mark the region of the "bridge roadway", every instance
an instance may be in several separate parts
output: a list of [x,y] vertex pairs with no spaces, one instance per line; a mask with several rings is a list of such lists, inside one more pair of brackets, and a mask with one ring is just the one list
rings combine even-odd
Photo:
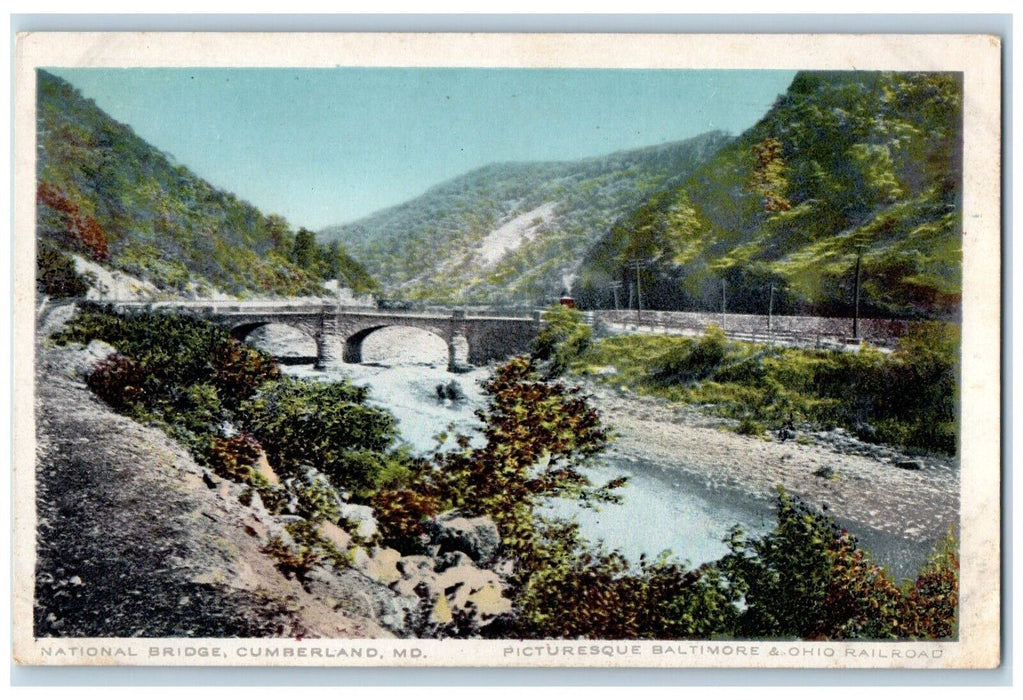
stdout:
[[491,316],[470,314],[463,310],[421,312],[344,306],[329,302],[297,303],[293,301],[234,301],[195,300],[191,301],[137,302],[109,302],[108,306],[117,311],[149,310],[183,313],[200,317],[227,329],[241,341],[256,329],[271,324],[282,324],[299,330],[315,340],[317,350],[316,367],[329,368],[345,363],[359,363],[362,359],[362,343],[373,332],[389,326],[413,327],[435,334],[446,342],[449,355],[449,370],[459,371],[529,351],[541,326],[540,311],[528,316]]

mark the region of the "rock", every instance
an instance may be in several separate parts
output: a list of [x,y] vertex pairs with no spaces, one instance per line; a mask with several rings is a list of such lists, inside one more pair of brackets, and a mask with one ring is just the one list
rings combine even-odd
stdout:
[[48,368],[83,380],[90,375],[98,363],[117,353],[117,349],[104,341],[93,340],[86,347],[79,344],[73,344],[63,347],[52,348],[47,354],[46,364]]
[[401,553],[396,550],[388,548],[373,548],[366,558],[355,565],[373,580],[386,584],[394,583],[404,578],[396,566],[401,557]]
[[470,565],[474,562],[466,553],[459,551],[454,552],[447,552],[438,556],[435,560],[430,560],[436,562],[436,571],[441,572],[452,567]]
[[329,521],[323,521],[318,524],[317,529],[318,534],[343,552],[347,551],[352,541],[351,535],[337,525]]
[[436,561],[430,557],[419,555],[409,555],[401,558],[396,565],[403,578],[412,578],[425,572],[434,572]]
[[907,459],[902,459],[894,462],[894,465],[898,468],[906,470],[920,470],[924,467],[921,462],[917,460]]
[[[403,558],[397,566],[402,573],[402,579],[393,583],[390,588],[401,597],[419,596],[429,614],[427,622],[434,625],[445,625],[457,619],[467,619],[471,626],[484,627],[498,617],[510,611],[513,603],[504,595],[504,586],[500,578],[495,572],[473,565],[466,554],[460,552],[443,556],[440,562],[429,557],[417,556]],[[444,566],[443,558],[453,561],[466,561],[438,571],[433,566]]]
[[354,530],[354,534],[359,537],[365,539],[369,539],[376,535],[378,531],[378,526],[372,508],[368,506],[348,503],[342,503],[339,505],[340,513],[340,520],[345,521],[351,525]]
[[813,474],[815,476],[826,479],[830,479],[835,476],[835,472],[834,468],[829,465],[826,465],[814,471]]
[[485,517],[466,518],[460,515],[455,510],[438,516],[428,524],[427,529],[430,535],[431,543],[439,547],[438,554],[450,552],[464,552],[477,564],[484,566],[492,563],[497,554],[500,543],[500,536],[497,528],[492,519]]
[[269,463],[265,452],[260,451],[260,455],[252,466],[253,469],[267,480],[272,485],[276,486],[281,484],[280,478],[274,471]]

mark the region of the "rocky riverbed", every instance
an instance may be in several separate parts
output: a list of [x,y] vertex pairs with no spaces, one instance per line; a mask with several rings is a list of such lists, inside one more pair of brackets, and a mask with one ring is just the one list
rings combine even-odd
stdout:
[[948,457],[908,455],[888,447],[861,442],[843,430],[794,432],[782,439],[776,435],[761,437],[736,434],[733,423],[690,406],[679,406],[621,391],[590,380],[583,384],[617,436],[611,453],[625,460],[641,460],[695,477],[709,487],[743,491],[756,498],[771,498],[779,485],[850,526],[860,526],[911,541],[932,542],[959,522],[959,473],[957,461]]

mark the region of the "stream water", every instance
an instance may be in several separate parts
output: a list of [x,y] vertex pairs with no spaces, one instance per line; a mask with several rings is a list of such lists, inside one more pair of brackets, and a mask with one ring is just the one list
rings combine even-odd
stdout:
[[[555,498],[543,509],[548,514],[577,519],[583,535],[592,542],[602,541],[607,549],[618,549],[634,562],[643,554],[654,557],[666,549],[693,565],[718,559],[728,551],[723,541],[735,524],[748,533],[759,534],[770,530],[774,523],[773,503],[737,490],[710,485],[684,471],[668,469],[643,460],[609,456],[589,472],[592,481],[599,484],[622,475],[630,478],[621,492],[623,503],[601,505],[599,510],[583,508],[573,502]],[[364,365],[345,365],[342,370],[320,372],[305,364],[285,367],[286,373],[327,380],[343,377],[371,388],[370,402],[393,413],[398,419],[402,438],[418,452],[431,451],[437,444],[435,436],[452,428],[469,434],[480,426],[473,412],[485,402],[479,382],[487,377],[487,370],[480,369],[464,374],[453,375],[445,370],[447,355],[443,341],[416,337],[413,351],[395,354],[395,345],[382,339],[378,350],[369,337],[363,347]],[[897,578],[913,576],[930,551],[929,544],[904,540],[878,531],[850,528],[878,562],[888,567]],[[458,384],[465,399],[455,401],[439,398],[437,387],[454,381]]]

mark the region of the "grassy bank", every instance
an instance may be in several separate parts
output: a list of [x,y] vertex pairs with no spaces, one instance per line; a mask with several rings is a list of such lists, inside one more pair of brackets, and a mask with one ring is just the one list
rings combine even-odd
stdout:
[[646,335],[609,336],[593,343],[570,363],[571,371],[624,390],[677,402],[704,406],[718,415],[739,420],[739,431],[750,434],[800,427],[824,428],[843,427],[865,440],[946,454],[956,454],[958,438],[957,422],[959,349],[958,326],[936,323],[922,324],[890,354],[864,346],[857,353],[772,347],[728,340],[715,326],[699,339]]

